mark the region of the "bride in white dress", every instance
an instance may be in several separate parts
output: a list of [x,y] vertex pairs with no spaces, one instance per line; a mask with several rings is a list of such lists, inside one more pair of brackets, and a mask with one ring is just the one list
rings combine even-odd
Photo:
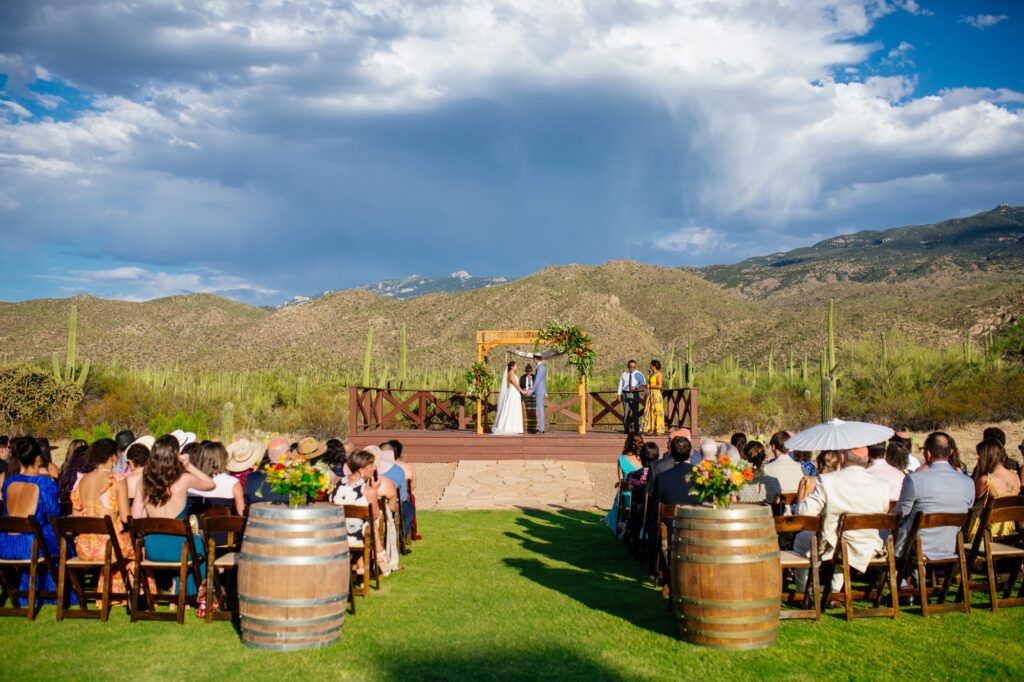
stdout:
[[501,382],[501,388],[498,399],[495,420],[491,430],[492,434],[499,435],[519,435],[524,433],[522,405],[522,397],[528,394],[520,386],[518,378],[515,373],[517,362],[511,361],[507,366]]

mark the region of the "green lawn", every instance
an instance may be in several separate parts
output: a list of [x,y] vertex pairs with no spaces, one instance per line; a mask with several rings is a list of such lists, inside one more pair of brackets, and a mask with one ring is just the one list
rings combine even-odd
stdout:
[[1024,608],[933,616],[925,621],[912,609],[897,620],[867,619],[850,624],[836,617],[781,624],[779,642],[769,649],[745,653],[722,653],[677,641],[666,602],[611,537],[596,513],[527,511],[421,513],[421,531],[425,538],[405,560],[406,572],[385,579],[380,592],[357,601],[358,615],[348,618],[341,642],[324,650],[292,653],[261,652],[244,648],[230,622],[204,624],[190,612],[186,624],[143,622],[132,625],[117,611],[110,622],[72,621],[55,624],[53,607],[44,608],[35,624],[12,618],[0,619],[0,635],[6,643],[0,658],[0,679],[70,678],[75,679],[261,679],[284,676],[353,679],[576,679],[783,678],[816,680],[853,679],[1024,678]]

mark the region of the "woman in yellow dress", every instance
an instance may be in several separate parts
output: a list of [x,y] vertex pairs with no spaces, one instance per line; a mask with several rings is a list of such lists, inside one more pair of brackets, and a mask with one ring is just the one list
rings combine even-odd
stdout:
[[651,372],[648,379],[648,393],[641,428],[641,432],[659,435],[665,434],[664,406],[662,394],[663,382],[661,371],[661,363],[657,360],[651,360]]

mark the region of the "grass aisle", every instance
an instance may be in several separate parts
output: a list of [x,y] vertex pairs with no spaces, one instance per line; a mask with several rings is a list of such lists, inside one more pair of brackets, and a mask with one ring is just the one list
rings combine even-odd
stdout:
[[347,619],[341,642],[323,651],[274,653],[246,649],[227,621],[207,626],[190,612],[185,627],[169,623],[131,623],[117,611],[109,624],[87,621],[53,622],[53,607],[45,608],[35,623],[0,618],[0,633],[8,645],[0,660],[0,677],[7,679],[226,679],[312,676],[346,679],[487,679],[554,678],[561,680],[719,678],[855,679],[1024,678],[1024,608],[944,615],[923,619],[915,611],[903,614],[897,622],[875,618],[850,624],[827,616],[821,623],[783,622],[777,646],[754,653],[721,653],[677,642],[665,602],[611,538],[595,513],[530,511],[421,513],[424,540],[405,561],[406,572],[385,580],[381,592],[357,601],[358,615]]

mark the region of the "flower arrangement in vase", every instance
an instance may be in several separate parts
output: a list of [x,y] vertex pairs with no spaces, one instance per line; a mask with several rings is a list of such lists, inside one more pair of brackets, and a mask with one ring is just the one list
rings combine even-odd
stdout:
[[692,487],[693,493],[706,502],[709,498],[715,508],[721,507],[725,508],[730,505],[731,497],[739,491],[745,485],[753,480],[754,476],[752,468],[745,462],[734,463],[726,453],[713,460],[703,460],[697,465],[693,467],[688,479]]
[[268,464],[264,467],[267,482],[275,493],[289,496],[289,507],[298,507],[305,506],[311,497],[315,499],[319,494],[328,492],[330,481],[330,473],[327,465],[321,461],[311,465],[305,458],[299,457],[288,459],[286,454],[275,463]]

